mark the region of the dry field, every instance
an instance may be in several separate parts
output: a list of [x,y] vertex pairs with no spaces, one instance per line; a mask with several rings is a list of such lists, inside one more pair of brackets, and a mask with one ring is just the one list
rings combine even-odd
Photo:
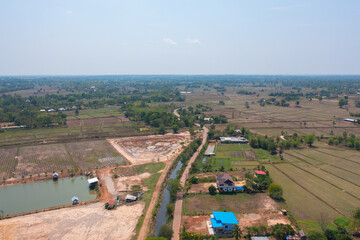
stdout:
[[12,174],[16,165],[16,160],[17,148],[6,148],[4,149],[0,149],[0,178],[2,179],[3,177],[7,178],[11,177]]
[[190,193],[206,193],[208,192],[208,188],[212,185],[216,187],[216,183],[200,183],[196,184],[192,184],[191,186],[191,189],[187,192]]
[[137,137],[129,137],[112,139],[108,139],[109,143],[127,160],[134,164],[138,164],[154,162],[164,161],[168,160],[176,154],[180,150],[182,146],[180,143],[185,143],[189,141],[190,137],[189,131],[182,133],[176,134],[156,135]]
[[32,174],[57,171],[70,169],[74,168],[72,161],[65,148],[64,144],[50,144],[52,145],[29,146],[20,148],[19,153],[17,159],[18,163],[16,167],[14,172],[15,176],[26,176]]
[[85,170],[90,169],[97,168],[95,167],[101,168],[110,166],[118,164],[120,165],[124,163],[123,159],[111,145],[105,140],[100,140],[96,141],[91,141],[75,142],[66,144],[66,148],[69,153],[77,166],[81,169]]
[[131,239],[135,232],[136,225],[143,211],[145,204],[140,202],[135,204],[119,206],[114,210],[104,210],[104,203],[98,203],[81,206],[73,208],[67,208],[8,219],[0,221],[0,239],[72,239],[95,239],[121,239],[126,240]]

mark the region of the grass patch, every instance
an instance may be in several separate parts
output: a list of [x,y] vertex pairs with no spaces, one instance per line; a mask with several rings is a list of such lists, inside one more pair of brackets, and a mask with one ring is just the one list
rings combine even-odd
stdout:
[[340,216],[334,219],[334,223],[339,227],[343,227],[344,228],[348,226],[350,224],[351,220],[349,218],[342,216]]

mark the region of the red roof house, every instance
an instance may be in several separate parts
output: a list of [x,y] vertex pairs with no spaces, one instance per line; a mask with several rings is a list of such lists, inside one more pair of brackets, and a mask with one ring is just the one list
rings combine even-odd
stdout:
[[255,175],[258,177],[262,177],[268,175],[263,171],[255,170]]

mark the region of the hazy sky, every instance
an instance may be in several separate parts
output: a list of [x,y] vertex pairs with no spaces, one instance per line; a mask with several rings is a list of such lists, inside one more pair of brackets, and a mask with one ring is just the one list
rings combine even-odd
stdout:
[[299,1],[267,0],[110,0],[0,0],[0,75],[56,74],[60,75],[89,74],[360,74],[360,0],[303,0]]

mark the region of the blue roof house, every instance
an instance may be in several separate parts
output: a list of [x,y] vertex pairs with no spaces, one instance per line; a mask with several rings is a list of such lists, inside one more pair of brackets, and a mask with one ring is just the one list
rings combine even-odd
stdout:
[[220,234],[218,235],[225,234],[232,234],[233,227],[238,224],[238,222],[233,212],[219,212],[213,211],[213,214],[210,215],[211,219],[211,224],[215,235],[216,234]]

